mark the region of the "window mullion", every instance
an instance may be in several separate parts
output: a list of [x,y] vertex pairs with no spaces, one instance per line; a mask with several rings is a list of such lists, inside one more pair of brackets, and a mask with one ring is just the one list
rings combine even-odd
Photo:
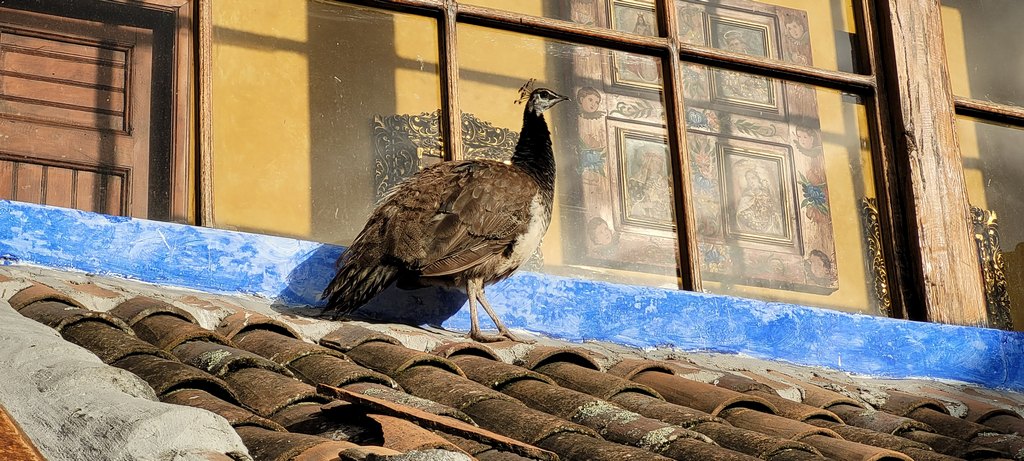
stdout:
[[893,121],[893,134],[899,149],[899,165],[904,181],[907,228],[917,249],[908,259],[922,293],[925,320],[963,325],[986,325],[984,290],[971,228],[971,219],[955,124],[954,106],[943,43],[939,0],[888,0],[881,3],[880,24],[886,37],[885,50],[889,103]]
[[670,143],[676,147],[671,158],[673,185],[674,206],[681,285],[684,290],[701,291],[700,262],[697,238],[695,233],[696,225],[690,191],[689,157],[686,140],[686,127],[682,117],[685,112],[685,104],[682,97],[682,63],[679,58],[679,42],[676,32],[676,6],[674,0],[657,0],[659,28],[663,36],[669,38],[668,45],[669,53],[663,58],[664,86],[666,101],[666,111]]
[[440,116],[441,128],[444,138],[444,152],[445,160],[455,160],[462,159],[462,137],[461,110],[459,102],[458,75],[459,71],[457,41],[457,10],[458,6],[456,0],[444,0],[444,10],[439,18],[439,36],[440,51],[439,56],[441,61],[440,72],[443,105]]

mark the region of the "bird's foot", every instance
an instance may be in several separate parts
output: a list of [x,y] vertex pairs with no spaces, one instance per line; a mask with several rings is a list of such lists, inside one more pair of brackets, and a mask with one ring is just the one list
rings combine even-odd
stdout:
[[532,344],[537,341],[531,340],[527,340],[521,339],[506,329],[504,330],[499,330],[498,335],[487,335],[478,330],[471,330],[468,336],[472,339],[484,343],[489,343],[505,341],[505,340],[528,344]]

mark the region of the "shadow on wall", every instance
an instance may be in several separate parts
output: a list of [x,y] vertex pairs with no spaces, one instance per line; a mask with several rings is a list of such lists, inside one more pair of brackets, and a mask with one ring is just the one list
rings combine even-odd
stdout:
[[[396,287],[392,284],[368,303],[348,316],[353,319],[414,325],[428,325],[437,327],[454,315],[466,304],[467,296],[462,291],[437,287],[429,287],[412,290],[404,290]],[[296,305],[309,305],[319,308],[323,307],[324,302],[319,296],[335,274],[335,263],[343,251],[343,247],[324,244],[313,251],[287,275],[285,288],[275,299],[273,307],[280,312],[292,314],[296,312]]]

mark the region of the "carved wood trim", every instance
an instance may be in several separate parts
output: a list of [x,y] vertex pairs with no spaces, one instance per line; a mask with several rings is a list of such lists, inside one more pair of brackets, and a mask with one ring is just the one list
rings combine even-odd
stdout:
[[971,210],[974,236],[985,289],[985,297],[989,326],[1006,330],[1013,330],[1013,324],[1010,312],[1011,304],[1007,288],[1007,282],[1005,274],[1005,267],[999,240],[997,215],[994,211],[972,206]]

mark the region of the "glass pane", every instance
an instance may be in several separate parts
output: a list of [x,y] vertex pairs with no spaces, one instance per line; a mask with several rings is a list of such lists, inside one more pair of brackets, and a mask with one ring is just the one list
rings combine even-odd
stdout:
[[574,100],[551,109],[545,116],[551,132],[558,171],[552,221],[540,251],[527,266],[558,274],[638,284],[679,287],[671,165],[662,88],[661,64],[659,59],[464,25],[459,25],[460,101],[462,106],[465,154],[470,157],[509,158],[523,122],[523,106],[512,104],[518,98],[518,90],[529,78],[537,78],[536,86],[550,88]]
[[858,39],[852,0],[770,0],[760,1],[738,0],[677,0],[679,36],[683,42],[731,51],[753,56],[773,59],[832,70],[851,72],[861,71],[857,62]]
[[655,10],[654,0],[518,0],[514,1],[504,0],[463,0],[459,3],[505,10],[520,14],[564,20],[586,25],[651,36],[659,36],[659,30]]
[[1016,0],[942,0],[942,17],[949,72],[955,95],[1000,103],[1024,106],[1024,81],[1015,77],[1024,66],[1024,56],[1013,46],[1020,41],[1019,27],[1024,21],[1024,4]]
[[[1024,192],[1020,186],[1024,181],[1024,159],[1021,155],[1020,146],[1024,145],[1024,130],[966,117],[957,117],[957,125],[966,182],[971,204],[984,210],[993,211],[998,221],[998,247],[1003,253],[1003,260],[1006,279],[1006,290],[1010,300],[1013,327],[1024,330]],[[999,321],[990,314],[990,320]]]
[[873,201],[874,191],[865,108],[857,97],[826,89],[698,65],[684,64],[684,95],[686,102],[687,143],[702,276],[705,289],[711,292],[875,314],[886,313],[873,289],[878,268],[871,266],[881,238],[864,209]]
[[261,0],[219,0],[213,3],[213,129],[214,143],[213,192],[215,226],[347,244],[356,236],[380,194],[397,179],[382,173],[414,169],[420,156],[428,161],[439,159],[440,141],[436,119],[440,104],[436,25],[432,19],[337,3]]

